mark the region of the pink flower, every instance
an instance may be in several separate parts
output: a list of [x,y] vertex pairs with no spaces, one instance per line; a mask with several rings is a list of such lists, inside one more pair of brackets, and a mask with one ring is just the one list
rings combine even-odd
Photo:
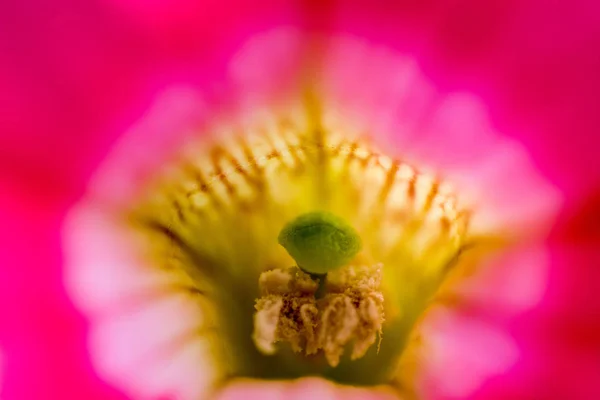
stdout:
[[[268,1],[245,3],[104,1],[82,4],[78,2],[16,2],[2,6],[1,94],[2,114],[0,198],[3,228],[0,344],[4,352],[4,396],[8,399],[198,398],[211,393],[226,399],[248,396],[259,398],[392,398],[414,394],[425,398],[598,398],[600,303],[596,295],[600,172],[596,157],[598,115],[600,11],[592,1],[564,4],[541,2],[366,2],[281,4]],[[338,213],[359,225],[363,214],[378,223],[361,229],[368,260],[384,263],[385,323],[379,355],[373,349],[363,360],[343,360],[338,370],[308,366],[296,355],[260,356],[248,335],[234,336],[252,326],[252,306],[260,272],[286,256],[261,226],[310,209],[313,185],[323,177],[311,170],[313,151],[336,165],[342,155],[356,158],[356,166],[331,170],[334,177],[319,189]],[[225,265],[231,280],[208,284],[207,272],[177,261],[168,270],[157,266],[167,259],[151,228],[125,229],[122,221],[170,218],[181,190],[188,190],[182,212],[189,218],[192,204],[219,222],[178,222],[166,233],[202,239],[194,248],[213,261],[201,265]],[[255,164],[273,190],[261,203],[277,206],[269,218],[252,207],[246,215],[235,205],[231,226],[214,203],[217,197],[227,204],[246,190],[242,175]],[[324,142],[308,148],[295,132],[325,131]],[[248,140],[250,156],[233,171],[218,171],[220,163],[230,167],[245,156],[239,133]],[[467,248],[449,275],[441,257]],[[302,178],[281,178],[295,165],[305,166]],[[191,170],[214,179],[205,186],[185,174]],[[205,297],[217,307],[187,293],[218,292]],[[448,221],[450,234],[438,234],[439,221]],[[415,235],[395,228],[416,222]],[[219,148],[232,157],[211,158]],[[283,165],[271,168],[271,157]],[[265,384],[264,378],[286,378]],[[399,214],[400,224],[388,223]]]

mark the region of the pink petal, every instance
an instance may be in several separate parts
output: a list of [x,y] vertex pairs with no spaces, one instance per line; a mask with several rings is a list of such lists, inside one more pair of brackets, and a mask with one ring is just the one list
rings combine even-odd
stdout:
[[5,363],[3,354],[0,350],[0,395],[2,392],[2,386],[4,374],[4,365]]
[[[232,60],[230,72],[231,80],[220,87],[232,96],[223,103],[209,91],[200,92],[190,87],[172,87],[156,94],[153,104],[142,118],[118,141],[90,181],[87,194],[69,214],[63,230],[65,257],[65,282],[72,299],[86,314],[90,323],[90,353],[93,364],[100,376],[133,396],[150,397],[173,395],[186,399],[205,396],[214,387],[220,367],[208,356],[208,342],[199,335],[192,335],[204,325],[203,314],[192,298],[184,298],[176,291],[164,293],[169,286],[180,282],[155,270],[139,257],[144,251],[141,243],[118,224],[113,213],[140,193],[147,181],[173,159],[183,145],[207,131],[211,122],[235,113],[243,118],[248,110],[253,112],[281,97],[278,92],[287,86],[290,59],[280,57],[280,52],[290,50],[288,38],[296,39],[283,31],[267,37],[274,40],[255,39],[252,43],[271,58],[270,68],[263,68],[253,56],[243,50]],[[259,91],[269,70],[271,90]],[[187,335],[190,343],[174,344]]]
[[277,381],[273,382],[242,380],[233,383],[229,385],[221,392],[217,398],[219,400],[235,400],[240,398],[255,400],[261,399],[268,400],[291,400],[314,399],[333,400],[337,399],[354,400],[364,399],[367,400],[390,400],[399,398],[387,389],[381,388],[356,388],[340,386],[324,380],[316,378],[304,378],[296,381]]
[[[274,25],[288,23],[295,14],[291,5],[268,1],[249,4],[235,3],[194,6],[196,13],[188,13],[184,6],[180,15],[186,17],[187,25],[183,26],[162,12],[166,8],[176,12],[183,1],[164,3],[146,4],[141,7],[133,1],[116,2],[104,1],[82,3],[70,0],[55,0],[51,6],[42,1],[9,1],[0,8],[2,36],[10,39],[6,46],[0,47],[0,104],[3,111],[0,115],[0,123],[4,128],[0,138],[0,171],[2,175],[33,188],[71,196],[80,194],[85,181],[116,139],[142,114],[156,92],[178,80],[197,86],[209,86],[223,74],[223,62],[243,40],[253,33]],[[155,26],[140,23],[145,12],[155,15],[153,5],[158,7],[159,18],[175,36],[170,38],[156,34]],[[232,9],[238,9],[240,13],[228,13]],[[249,13],[241,12],[244,6]]]
[[458,307],[475,308],[479,311],[496,318],[511,317],[535,308],[544,300],[548,283],[549,267],[551,259],[548,250],[542,246],[537,247],[517,248],[478,264],[476,273],[467,277],[460,277],[449,286],[450,296],[454,296]]
[[5,360],[3,399],[23,399],[82,398],[94,400],[115,400],[124,398],[114,389],[109,387],[98,379],[89,361],[85,341],[87,330],[83,320],[67,297],[62,282],[62,260],[59,231],[64,208],[53,199],[42,195],[33,198],[18,188],[2,183],[0,187],[0,216],[3,222],[0,238],[3,244],[0,249],[0,334]]
[[0,116],[4,132],[0,135],[1,169],[5,175],[10,170],[12,178],[42,190],[57,192],[81,183],[92,166],[89,162],[100,155],[115,134],[110,132],[109,127],[130,118],[132,110],[131,101],[140,101],[140,96],[147,88],[148,68],[143,66],[155,59],[145,41],[125,24],[92,2],[82,3],[58,0],[49,5],[45,2],[3,2],[1,14],[2,36],[9,41],[0,52],[0,63],[3,67],[0,76],[0,103],[4,112]]
[[510,336],[499,327],[495,327],[480,320],[441,309],[434,309],[428,314],[423,326],[424,348],[419,367],[423,369],[421,377],[423,384],[422,390],[426,397],[435,398],[466,398],[490,378],[505,372],[518,360],[520,351]]
[[600,353],[600,326],[596,317],[600,311],[600,302],[597,295],[598,267],[600,260],[597,249],[598,244],[579,244],[555,245],[550,253],[549,274],[549,281],[544,300],[534,311],[515,318],[510,329],[521,348],[521,355],[518,363],[502,377],[489,381],[472,396],[477,399],[524,398],[538,398],[543,399],[566,398],[578,400],[597,398],[600,394],[598,383],[599,370],[597,360]]
[[524,143],[542,172],[550,177],[552,182],[576,196],[585,195],[589,182],[600,179],[600,168],[589,168],[596,164],[597,129],[600,125],[596,99],[600,86],[600,77],[595,73],[600,67],[600,61],[590,49],[598,47],[600,36],[600,8],[596,1],[582,0],[568,3],[558,2],[550,4],[539,0],[494,2],[479,2],[475,0],[380,3],[359,0],[346,3],[335,12],[335,28],[384,44],[401,53],[415,54],[426,75],[443,91],[466,90],[483,100],[491,114],[497,130]]
[[202,398],[214,383],[217,367],[210,356],[211,344],[199,333],[209,323],[195,299],[180,290],[168,288],[182,282],[163,272],[155,270],[136,255],[144,253],[140,243],[112,220],[111,214],[90,206],[71,212],[65,231],[68,252],[65,258],[67,287],[76,303],[84,309],[91,324],[89,345],[92,362],[100,376],[110,382],[116,384],[133,397],[154,398],[166,395],[184,399]]
[[340,128],[369,135],[388,154],[452,183],[463,202],[474,209],[470,230],[473,235],[495,232],[510,235],[543,235],[547,233],[560,205],[562,195],[537,169],[530,159],[523,145],[504,136],[493,126],[483,100],[467,93],[443,93],[424,74],[415,58],[407,55],[393,53],[390,49],[377,46],[353,37],[328,41],[320,81],[326,102],[325,109],[331,108],[346,121]]

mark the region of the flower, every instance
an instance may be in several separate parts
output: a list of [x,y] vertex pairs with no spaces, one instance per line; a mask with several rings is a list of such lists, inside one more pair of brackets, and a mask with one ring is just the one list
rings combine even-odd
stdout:
[[[131,284],[171,282],[158,271],[126,276],[133,270],[113,266],[135,266],[129,241],[105,214],[94,214],[97,198],[114,210],[141,210],[141,215],[168,215],[153,199],[174,193],[169,185],[147,188],[167,167],[183,165],[168,157],[182,148],[180,140],[193,140],[184,148],[202,152],[220,145],[232,152],[232,144],[194,142],[198,130],[253,129],[272,122],[274,113],[291,110],[292,126],[305,126],[312,118],[297,118],[303,77],[297,73],[307,71],[319,90],[310,94],[329,114],[326,132],[342,132],[342,137],[359,138],[361,127],[370,131],[371,148],[358,141],[361,152],[380,155],[382,168],[402,170],[424,184],[425,191],[449,181],[458,199],[466,199],[467,209],[477,208],[469,234],[517,242],[495,258],[466,252],[461,262],[472,265],[476,274],[444,281],[448,289],[440,299],[443,306],[427,313],[418,331],[428,353],[423,357],[414,343],[414,367],[404,365],[399,386],[432,397],[503,396],[591,396],[595,366],[584,353],[598,343],[580,333],[597,329],[583,318],[597,306],[589,284],[597,235],[588,221],[597,215],[598,168],[594,168],[590,133],[598,126],[593,99],[597,61],[584,45],[598,39],[592,11],[585,17],[532,2],[492,6],[467,3],[474,19],[465,17],[467,4],[433,4],[365,5],[358,2],[322,10],[308,4],[300,7],[254,4],[242,21],[216,5],[201,8],[188,2],[148,5],[132,2],[77,6],[58,4],[51,10],[39,6],[28,20],[40,23],[33,28],[17,24],[15,30],[26,44],[42,39],[53,55],[41,63],[30,62],[22,48],[11,50],[7,70],[19,59],[40,68],[6,81],[13,110],[4,125],[11,128],[5,148],[12,178],[3,191],[8,229],[3,299],[18,308],[2,312],[9,370],[15,358],[16,371],[8,372],[7,395],[16,398],[105,398],[108,390],[92,374],[89,362],[100,377],[129,395],[200,395],[219,371],[206,355],[215,345],[203,343],[182,353],[135,358],[137,348],[159,349],[157,340],[172,338],[180,322],[165,323],[183,311],[191,328],[201,313],[187,302],[138,319],[119,320],[105,302],[132,290]],[[301,381],[257,388],[285,394],[341,391],[318,381]],[[222,397],[235,396],[236,387],[255,391],[257,383],[241,382],[225,388]],[[87,319],[85,324],[76,317],[61,285],[64,274],[68,295]],[[555,27],[556,17],[578,19],[567,33]],[[215,224],[215,244],[222,233],[232,243],[233,228]],[[561,365],[576,359],[579,373],[570,375]],[[28,387],[10,376],[27,376],[39,385]],[[91,361],[85,360],[85,333],[91,337]],[[435,275],[443,264],[427,253]],[[66,52],[61,39],[77,31]],[[556,301],[557,296],[574,299],[569,308]],[[559,375],[549,390],[538,384]],[[219,18],[219,29],[199,22]],[[262,150],[251,144],[252,159],[257,160]],[[135,305],[154,303],[154,292]],[[205,364],[201,380],[197,376],[198,360]],[[18,18],[24,6],[16,5],[11,10]],[[404,293],[397,285],[385,295]],[[219,259],[224,248],[211,244]],[[569,296],[569,284],[582,297]],[[25,120],[20,109],[38,118]],[[306,188],[300,180],[289,188]],[[51,36],[38,35],[47,26]],[[565,316],[570,326],[556,322]],[[333,187],[345,195],[346,187]],[[234,28],[222,29],[227,20]],[[41,125],[49,135],[39,135]]]

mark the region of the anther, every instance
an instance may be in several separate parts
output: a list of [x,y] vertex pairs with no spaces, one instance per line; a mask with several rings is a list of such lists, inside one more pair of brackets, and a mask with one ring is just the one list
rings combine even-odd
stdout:
[[378,264],[374,266],[355,267],[351,266],[327,274],[332,278],[325,283],[325,293],[322,298],[316,298],[319,282],[297,267],[273,270],[262,273],[259,279],[261,297],[256,301],[255,308],[253,340],[258,350],[267,355],[277,353],[276,342],[287,342],[294,352],[313,356],[321,351],[328,363],[334,367],[338,365],[347,345],[353,345],[350,358],[354,360],[363,357],[381,334],[384,320],[384,297],[380,290],[382,274],[382,266]]

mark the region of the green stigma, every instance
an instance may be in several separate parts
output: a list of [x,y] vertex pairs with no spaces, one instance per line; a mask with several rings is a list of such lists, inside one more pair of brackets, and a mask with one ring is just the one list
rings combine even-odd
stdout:
[[324,274],[348,264],[361,249],[361,240],[356,230],[343,219],[333,214],[326,212],[312,212],[301,215],[286,225],[279,233],[278,241],[287,251],[301,269],[310,274]]

